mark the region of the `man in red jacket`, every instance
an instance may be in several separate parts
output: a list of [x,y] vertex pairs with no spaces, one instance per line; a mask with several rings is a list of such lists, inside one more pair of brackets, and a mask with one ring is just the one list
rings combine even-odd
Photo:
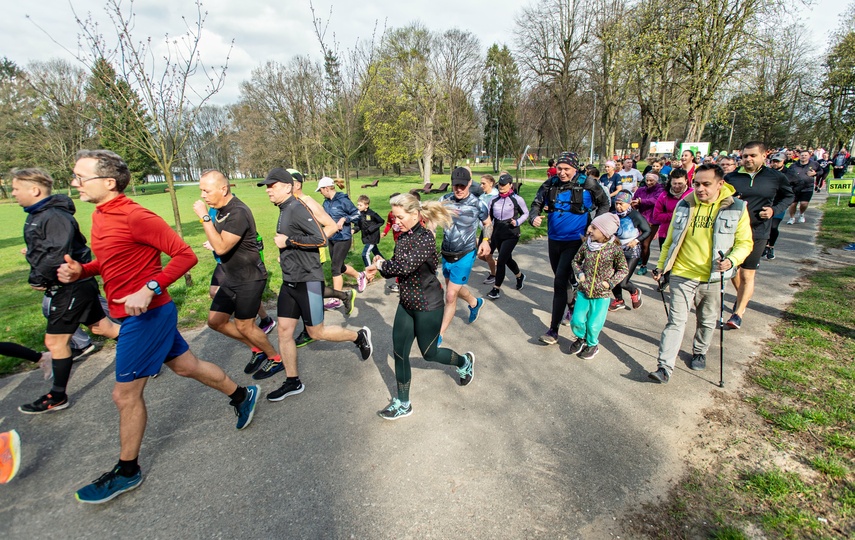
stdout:
[[[124,191],[130,180],[128,165],[116,154],[106,150],[81,150],[77,155],[72,185],[78,189],[81,200],[97,205],[92,217],[91,246],[96,259],[83,265],[67,256],[58,273],[59,280],[65,284],[101,274],[111,316],[123,320],[116,349],[116,383],[112,394],[120,415],[120,460],[114,468],[78,491],[75,496],[79,502],[96,504],[106,502],[141,485],[143,478],[137,461],[146,423],[147,415],[143,392],[148,378],[157,374],[164,363],[178,375],[192,378],[229,396],[238,416],[237,429],[248,427],[254,414],[259,390],[258,386],[240,387],[217,366],[196,358],[177,329],[177,310],[166,289],[196,264],[197,259],[191,248],[158,216],[125,196]],[[165,268],[161,264],[162,252],[171,258]]]

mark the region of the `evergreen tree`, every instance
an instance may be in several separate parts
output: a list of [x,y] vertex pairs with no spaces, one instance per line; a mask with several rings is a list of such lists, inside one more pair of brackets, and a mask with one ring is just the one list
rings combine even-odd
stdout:
[[520,80],[518,68],[507,46],[500,47],[494,43],[487,52],[485,71],[482,81],[481,109],[485,117],[484,132],[484,143],[486,151],[492,154],[496,148],[496,118],[498,121],[498,156],[516,153],[520,148],[517,132],[516,115],[520,97]]

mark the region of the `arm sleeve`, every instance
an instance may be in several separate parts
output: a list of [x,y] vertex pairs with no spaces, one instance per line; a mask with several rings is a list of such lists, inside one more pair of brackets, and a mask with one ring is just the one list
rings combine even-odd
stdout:
[[531,223],[535,218],[540,216],[544,205],[544,199],[548,192],[548,188],[551,182],[548,180],[542,184],[539,188],[531,205],[529,215],[529,222]]
[[657,199],[653,207],[653,219],[654,223],[661,225],[665,224],[667,220],[668,216],[665,205],[667,194],[663,192]]
[[630,217],[635,227],[639,229],[640,235],[636,238],[640,242],[644,241],[651,233],[651,229],[649,224],[645,218],[637,210],[633,210],[630,214]]
[[288,239],[287,244],[288,248],[304,249],[308,250],[322,247],[326,245],[326,238],[320,224],[314,216],[309,208],[301,200],[297,199],[292,211],[291,219],[293,224],[296,225],[303,234],[292,235]]
[[794,200],[795,196],[792,186],[783,175],[779,179],[779,185],[773,203],[773,215],[777,215],[783,213]]
[[583,243],[582,247],[578,250],[571,263],[571,267],[574,275],[579,275],[582,271],[582,266],[583,262],[587,249]]
[[133,212],[129,217],[130,229],[136,241],[152,246],[171,258],[159,275],[154,277],[162,289],[166,288],[184,275],[197,263],[198,259],[190,246],[180,238],[176,232],[159,216],[147,210]]
[[349,198],[343,198],[342,201],[343,210],[347,213],[345,223],[348,224],[360,221],[360,214],[357,208]]
[[592,178],[587,178],[585,188],[589,190],[591,193],[595,210],[595,217],[607,213],[609,210],[610,202],[610,198],[608,194],[606,194],[601,185],[597,181]]
[[629,272],[626,258],[621,250],[614,250],[615,256],[613,263],[615,267],[615,271],[609,282],[610,287],[614,287],[625,279]]
[[524,200],[521,196],[517,194],[512,195],[516,199],[519,205],[520,210],[523,212],[520,216],[516,218],[516,222],[518,225],[528,220],[529,214],[528,208]]
[[57,271],[60,265],[64,263],[64,255],[69,254],[75,231],[70,221],[63,216],[56,213],[47,217],[43,230],[45,238],[32,250],[37,257],[27,257],[31,264],[30,283],[36,285],[52,284],[57,282]]
[[673,220],[669,225],[667,235],[665,240],[662,245],[660,249],[660,255],[656,268],[666,271],[667,256],[673,241],[672,235],[673,231]]
[[100,261],[96,259],[88,263],[82,265],[82,272],[79,279],[85,279],[99,275],[100,275]]
[[390,212],[387,217],[387,221],[385,226],[383,230],[383,235],[388,234],[389,230],[391,229],[392,225],[393,216],[391,212]]
[[369,232],[373,233],[377,231],[383,226],[384,222],[383,218],[380,215],[373,211],[369,211],[372,218],[372,223],[369,227]]

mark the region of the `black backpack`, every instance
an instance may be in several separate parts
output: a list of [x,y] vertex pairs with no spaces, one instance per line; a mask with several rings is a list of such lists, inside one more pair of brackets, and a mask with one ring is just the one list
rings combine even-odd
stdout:
[[[581,173],[578,177],[570,181],[574,183],[571,189],[570,213],[579,215],[588,213],[588,209],[585,208],[583,198],[587,176]],[[553,182],[549,189],[548,196],[550,212],[559,211],[564,211],[557,209],[555,205],[558,194],[560,190],[561,184],[560,180]]]

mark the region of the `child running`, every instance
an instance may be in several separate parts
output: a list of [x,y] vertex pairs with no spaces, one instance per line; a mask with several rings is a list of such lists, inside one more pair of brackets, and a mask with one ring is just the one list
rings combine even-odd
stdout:
[[615,196],[615,212],[619,220],[620,225],[616,234],[624,253],[629,270],[628,275],[613,288],[615,298],[609,306],[609,312],[628,308],[623,299],[623,290],[627,289],[630,293],[633,310],[642,306],[641,291],[630,281],[641,257],[641,244],[651,233],[651,229],[646,219],[636,210],[631,208],[631,202],[634,194],[627,190],[622,190]]
[[383,257],[378,246],[380,239],[380,229],[384,223],[383,218],[374,211],[370,209],[370,198],[365,195],[359,195],[356,206],[359,211],[360,216],[358,221],[355,225],[357,230],[361,232],[361,239],[364,245],[362,253],[363,262],[366,267],[371,265],[371,259],[368,254]]
[[589,227],[582,247],[572,261],[572,269],[579,284],[571,324],[572,331],[577,338],[570,348],[569,354],[575,354],[583,359],[591,359],[599,352],[598,337],[604,325],[608,311],[610,290],[629,274],[626,258],[615,235],[619,227],[619,218],[614,214],[603,214],[594,219]]
[[439,262],[436,247],[436,240],[432,230],[436,226],[447,227],[451,225],[451,215],[448,209],[437,201],[422,203],[411,194],[403,194],[391,199],[392,211],[401,233],[392,258],[385,260],[378,256],[374,260],[374,265],[365,269],[367,275],[372,276],[378,271],[384,278],[398,277],[400,289],[399,302],[393,325],[393,345],[398,396],[384,409],[378,412],[379,417],[389,420],[394,420],[410,415],[412,411],[409,393],[411,379],[410,352],[414,340],[418,341],[418,347],[426,361],[456,366],[460,385],[465,386],[471,382],[474,372],[474,355],[471,351],[461,355],[450,349],[437,347],[444,310],[444,295],[442,285],[436,275]]

